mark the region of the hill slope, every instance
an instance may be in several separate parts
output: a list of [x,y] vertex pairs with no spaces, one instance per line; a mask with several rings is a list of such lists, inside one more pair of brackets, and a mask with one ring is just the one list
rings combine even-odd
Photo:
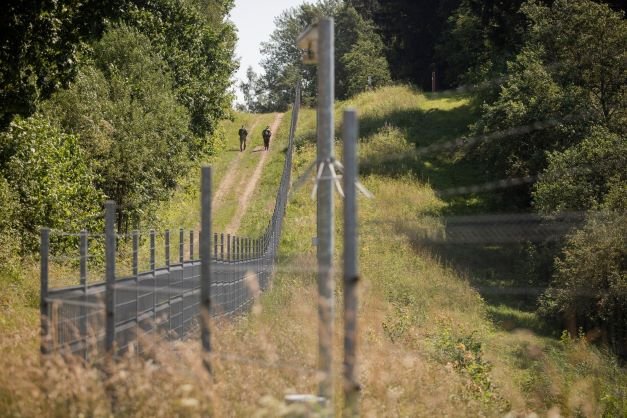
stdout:
[[[375,194],[375,200],[360,200],[361,264],[363,278],[360,314],[359,367],[362,386],[362,410],[366,416],[502,416],[511,410],[524,416],[529,412],[592,416],[624,414],[626,389],[625,371],[583,339],[555,338],[537,333],[545,326],[529,311],[482,297],[472,285],[474,271],[452,264],[419,239],[423,231],[437,231],[442,221],[439,214],[478,212],[487,205],[480,195],[446,200],[437,197],[433,187],[445,189],[482,181],[477,167],[469,166],[454,153],[418,156],[414,149],[454,139],[464,134],[475,113],[468,96],[429,97],[401,86],[367,93],[337,107],[336,118],[345,106],[357,106],[361,122],[360,156],[364,185]],[[272,291],[263,296],[256,313],[236,324],[225,324],[217,333],[217,350],[233,356],[218,369],[229,376],[228,390],[221,391],[237,416],[247,416],[259,408],[258,399],[269,394],[279,400],[285,392],[316,393],[317,305],[315,278],[315,249],[310,242],[315,233],[315,202],[310,199],[311,183],[307,183],[294,193],[288,207],[281,247],[282,263]],[[315,157],[315,111],[302,111],[295,157],[296,177],[302,174]],[[245,402],[234,395],[244,380],[250,392]],[[336,357],[341,356],[341,320],[337,320]],[[275,415],[278,405],[266,399],[265,407]],[[494,269],[495,283],[507,268]],[[336,233],[341,238],[341,219],[337,220]],[[341,301],[341,287],[338,283],[337,301]],[[337,271],[341,270],[341,256],[337,257]],[[337,243],[336,254],[341,254],[341,243]],[[336,393],[341,393],[339,378]]]

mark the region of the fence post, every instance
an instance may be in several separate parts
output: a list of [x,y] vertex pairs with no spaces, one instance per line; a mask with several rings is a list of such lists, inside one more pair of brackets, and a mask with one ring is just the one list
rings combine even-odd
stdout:
[[356,365],[357,321],[358,298],[357,289],[359,280],[358,261],[358,243],[357,238],[358,222],[356,185],[358,173],[356,151],[358,135],[358,125],[357,114],[354,109],[347,109],[344,113],[343,129],[344,149],[344,172],[343,177],[345,198],[344,203],[344,326],[344,345],[343,386],[345,402],[345,412],[342,416],[358,416],[358,401],[360,386],[357,380]]
[[153,283],[153,328],[155,332],[154,335],[158,334],[157,333],[157,318],[156,314],[157,304],[157,291],[156,260],[156,235],[155,230],[150,230],[150,269],[152,273]]
[[217,261],[218,255],[218,234],[216,233],[214,233],[214,257]]
[[87,301],[87,292],[88,288],[87,283],[87,267],[88,247],[87,230],[82,230],[79,235],[80,236],[79,241],[80,269],[80,283],[83,293],[83,303],[80,308],[80,338],[82,339],[84,346],[84,359],[87,359],[87,311],[86,307]]
[[135,299],[135,309],[136,331],[137,348],[139,352],[139,331],[140,327],[139,320],[139,300],[140,296],[139,273],[139,231],[135,230],[132,233],[132,274],[134,278],[136,290]]
[[171,274],[170,267],[171,269],[170,256],[170,230],[166,228],[164,237],[165,239],[164,247],[165,255],[165,262],[167,270],[167,288],[166,292],[168,300],[168,338],[170,338],[170,333],[172,328],[171,313],[171,300],[172,296],[171,287]]
[[42,228],[40,232],[41,237],[40,246],[40,327],[40,350],[41,354],[45,355],[50,353],[50,321],[49,312],[48,291],[49,269],[49,254],[50,242],[49,238],[50,232],[50,228]]
[[317,198],[317,231],[318,243],[317,247],[319,308],[319,368],[322,376],[319,388],[319,395],[327,399],[330,416],[333,415],[333,353],[332,348],[334,312],[334,290],[335,286],[333,272],[334,222],[333,183],[330,166],[333,162],[334,156],[334,105],[334,22],[332,18],[322,18],[319,22],[319,33],[318,96],[317,158],[318,167],[322,166],[322,178],[318,181]]
[[231,261],[231,235],[229,234],[227,234],[227,261]]
[[115,221],[116,203],[113,201],[107,201],[105,204],[105,242],[106,298],[106,315],[105,322],[106,326],[105,343],[105,349],[109,354],[113,354],[113,350],[115,341],[115,260],[116,246]]
[[211,198],[212,190],[212,172],[211,167],[205,166],[201,170],[201,234],[200,238],[201,278],[201,333],[202,347],[205,354],[203,361],[205,367],[211,374],[211,365],[208,355],[211,351],[210,317],[211,311],[211,246],[212,230],[211,232],[212,216]]
[[220,236],[220,259],[224,261],[224,233],[221,233]]
[[189,253],[190,261],[193,261],[194,257],[194,232],[192,229],[190,232],[190,242],[189,246],[190,248]]
[[182,265],[184,262],[184,229],[180,227],[179,234],[179,263]]

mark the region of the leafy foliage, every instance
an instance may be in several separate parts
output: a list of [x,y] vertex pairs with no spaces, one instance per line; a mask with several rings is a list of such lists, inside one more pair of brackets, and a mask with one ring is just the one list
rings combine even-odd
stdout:
[[223,19],[234,4],[232,0],[159,0],[155,1],[137,1],[123,20],[151,40],[152,45],[169,69],[171,76],[171,84],[179,103],[186,107],[189,114],[189,130],[195,134],[187,139],[191,157],[198,157],[209,150],[211,134],[215,131],[220,120],[230,116],[230,105],[233,98],[230,92],[230,77],[237,67],[233,55],[236,37],[233,25]]
[[81,47],[81,42],[98,37],[103,33],[105,20],[117,17],[129,2],[124,0],[84,0],[40,1],[8,0],[3,3],[3,12],[0,16],[0,80],[0,130],[6,129],[14,115],[28,116],[34,113],[40,101],[49,97],[54,91],[67,86],[77,73]]
[[627,71],[626,61],[627,24],[620,14],[603,5],[587,0],[557,1],[549,8],[530,1],[523,9],[532,23],[524,48],[508,66],[508,75],[496,100],[483,106],[483,115],[475,127],[475,134],[508,130],[510,134],[484,145],[481,150],[495,173],[502,175],[535,175],[547,166],[546,151],[562,151],[582,141],[594,126],[601,126],[611,132],[624,133],[627,108],[627,99],[624,78]]
[[347,3],[356,8],[364,17],[373,21],[376,26],[385,46],[385,55],[389,64],[393,80],[407,82],[426,88],[431,88],[431,69],[444,67],[436,60],[435,49],[436,44],[443,35],[449,15],[459,6],[460,0],[418,1],[412,0],[348,0]]
[[556,261],[557,272],[554,281],[541,300],[541,312],[545,315],[562,317],[586,329],[601,328],[606,337],[615,343],[615,347],[624,353],[627,334],[627,218],[624,212],[611,212],[591,213],[584,227],[571,235],[563,251],[563,255]]
[[625,188],[627,181],[627,142],[624,137],[608,132],[602,128],[594,129],[591,135],[575,146],[563,152],[554,152],[548,155],[548,168],[544,171],[540,180],[535,186],[534,197],[534,203],[539,210],[545,213],[550,213],[562,211],[578,211],[603,208],[624,211],[627,207]]
[[323,16],[330,16],[335,18],[335,29],[336,97],[341,100],[368,89],[389,84],[391,79],[388,65],[383,52],[383,43],[375,31],[375,25],[360,16],[352,7],[335,0],[326,0],[311,4],[307,3],[284,12],[275,20],[276,29],[271,35],[269,42],[263,43],[262,52],[265,56],[262,62],[264,74],[258,77],[252,70],[247,73],[247,81],[240,86],[241,90],[256,94],[254,100],[246,99],[248,109],[254,111],[285,110],[290,103],[293,86],[298,80],[302,80],[303,87],[302,95],[304,103],[311,104],[315,101],[317,85],[317,67],[303,64],[301,52],[296,46],[295,41],[300,33],[308,26]]
[[449,17],[447,23],[447,29],[444,33],[441,40],[436,46],[436,58],[446,66],[446,81],[451,84],[466,83],[480,83],[498,76],[506,71],[506,62],[511,59],[519,52],[523,42],[523,37],[528,20],[519,9],[525,0],[511,0],[495,2],[489,2],[474,0],[463,0],[459,6]]
[[93,160],[93,168],[98,175],[97,186],[107,197],[116,201],[121,208],[118,219],[120,229],[127,229],[129,219],[138,222],[143,211],[151,202],[165,198],[187,166],[189,138],[193,135],[187,128],[188,114],[185,108],[178,103],[170,87],[172,80],[163,61],[153,47],[149,39],[132,28],[122,26],[109,30],[93,48],[94,66],[83,69],[72,88],[56,95],[51,102],[49,112],[57,115],[62,127],[66,130],[80,135],[80,143]]
[[[2,171],[6,173],[6,179],[19,203],[19,210],[13,212],[17,228],[26,235],[23,236],[27,250],[35,250],[37,241],[39,227],[45,226],[70,230],[78,230],[83,228],[94,229],[98,223],[97,217],[103,197],[94,184],[96,179],[87,162],[87,156],[80,147],[77,136],[63,133],[48,120],[40,115],[25,119],[18,118],[10,126],[8,130],[0,135],[0,147],[3,152]],[[5,225],[11,220],[5,219]]]

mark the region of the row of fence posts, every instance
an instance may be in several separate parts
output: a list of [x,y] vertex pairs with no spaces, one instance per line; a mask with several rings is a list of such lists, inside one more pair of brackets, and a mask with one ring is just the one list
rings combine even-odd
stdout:
[[[105,204],[105,324],[104,347],[107,352],[113,350],[115,341],[115,312],[116,252],[117,236],[115,232],[115,223],[116,203],[108,200]],[[208,259],[232,262],[244,261],[262,257],[268,245],[268,236],[258,239],[245,238],[229,234],[214,234],[213,235],[213,250],[203,255]],[[41,334],[40,350],[43,355],[51,352],[53,343],[51,337],[49,286],[50,228],[41,228],[40,245],[40,278],[41,292],[40,296]],[[78,332],[85,345],[84,354],[87,358],[87,299],[88,283],[87,279],[88,241],[89,235],[87,231],[80,231],[79,236],[79,282],[85,300],[79,308]],[[136,280],[139,276],[139,253],[140,231],[132,231],[132,261],[131,265],[132,275]],[[156,263],[156,232],[152,229],[149,233],[149,269],[155,277]],[[170,252],[171,242],[171,232],[167,229],[164,233],[164,255],[165,267],[170,267],[172,261]],[[179,229],[178,260],[182,265],[185,259],[185,230]],[[194,231],[189,231],[189,260],[193,261],[195,252]],[[202,215],[206,215],[212,209],[203,201]],[[207,183],[206,176],[210,176],[210,167],[202,170],[203,177]],[[153,307],[157,305],[157,295],[156,290],[153,294]],[[206,185],[202,192],[206,195],[212,193]],[[201,230],[200,236],[201,242],[205,235]],[[139,305],[139,295],[136,296],[136,305]]]

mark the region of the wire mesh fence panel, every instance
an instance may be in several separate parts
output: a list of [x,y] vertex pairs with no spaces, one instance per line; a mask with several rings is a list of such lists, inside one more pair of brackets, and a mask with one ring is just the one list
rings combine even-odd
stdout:
[[[66,241],[48,237],[45,247],[42,239],[42,251],[46,259],[45,269],[46,281],[42,280],[42,322],[42,328],[47,349],[77,354],[87,358],[101,355],[105,352],[107,306],[112,306],[114,344],[119,353],[132,349],[140,353],[149,348],[141,336],[162,335],[170,339],[183,339],[196,329],[200,312],[201,266],[198,248],[201,233],[179,229],[172,231],[134,231],[130,234],[114,234],[115,254],[113,259],[115,279],[111,295],[112,301],[108,301],[105,277],[108,262],[105,257],[106,236],[102,234],[91,234],[84,231],[79,234],[56,233]],[[300,100],[297,90],[284,165],[273,214],[264,233],[257,240],[215,233],[211,250],[212,273],[211,278],[212,315],[216,317],[232,316],[245,313],[251,305],[256,291],[267,289],[277,259],[278,243],[291,180],[292,152]],[[48,280],[51,271],[63,279]],[[64,251],[57,251],[55,245]]]

